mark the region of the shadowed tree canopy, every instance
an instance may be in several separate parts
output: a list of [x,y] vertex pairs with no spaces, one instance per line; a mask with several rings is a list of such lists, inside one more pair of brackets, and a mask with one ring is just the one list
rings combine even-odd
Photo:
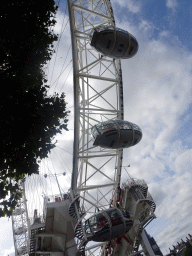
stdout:
[[182,253],[183,256],[192,256],[192,246],[185,248]]
[[6,215],[10,216],[11,212],[14,208],[18,200],[21,196],[22,189],[19,184],[22,179],[27,175],[38,174],[39,160],[45,158],[54,146],[52,140],[57,133],[61,133],[62,129],[67,129],[67,114],[64,94],[59,95],[55,93],[54,95],[48,96],[47,92],[49,88],[44,72],[43,68],[47,61],[50,60],[53,52],[53,43],[57,40],[57,36],[53,32],[53,27],[56,22],[54,18],[57,10],[54,0],[13,0],[7,0],[1,3],[0,14],[1,25],[0,42],[0,82],[1,86],[0,101],[0,140],[1,144],[0,165],[0,216]]

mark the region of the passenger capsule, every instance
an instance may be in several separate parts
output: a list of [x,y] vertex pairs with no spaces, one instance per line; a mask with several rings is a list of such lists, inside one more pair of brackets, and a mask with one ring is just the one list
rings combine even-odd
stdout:
[[138,49],[138,43],[134,36],[132,35],[128,32],[113,26],[105,26],[101,25],[93,29],[90,34],[91,46],[92,46],[98,51],[104,55],[108,56],[112,58],[130,58],[134,56],[137,53]]
[[93,126],[91,130],[94,141],[93,145],[96,146],[100,146],[106,148],[118,149],[130,147],[135,145],[141,140],[142,136],[142,132],[140,128],[137,125],[127,121],[117,120],[109,120],[109,121],[98,123],[99,124]]
[[100,212],[99,212],[90,217],[89,219],[85,221],[85,232],[88,239],[97,242],[109,241],[110,240],[121,236],[125,234],[131,229],[133,225],[133,221],[132,214],[127,211],[128,210],[117,208],[111,208]]

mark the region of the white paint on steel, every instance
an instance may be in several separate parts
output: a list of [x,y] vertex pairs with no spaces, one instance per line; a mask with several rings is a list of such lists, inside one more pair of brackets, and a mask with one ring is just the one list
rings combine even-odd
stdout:
[[99,25],[115,25],[112,8],[109,0],[68,0],[68,6],[70,22],[72,46],[73,62],[74,90],[74,134],[73,157],[73,168],[71,184],[72,190],[80,193],[81,198],[80,203],[81,208],[86,210],[87,217],[93,214],[98,208],[101,210],[108,208],[110,204],[115,206],[117,195],[117,190],[120,185],[123,150],[110,149],[105,149],[93,146],[93,141],[91,135],[91,127],[99,122],[111,119],[115,120],[119,119],[123,120],[124,116],[123,103],[123,91],[121,65],[120,61],[103,56],[90,46],[89,34],[93,28]]
[[12,214],[12,226],[13,236],[15,251],[15,255],[17,256],[24,255],[28,255],[29,253],[29,221],[27,208],[25,192],[25,187],[23,182],[22,184],[23,190],[23,194],[22,198],[18,201],[18,203],[15,209]]

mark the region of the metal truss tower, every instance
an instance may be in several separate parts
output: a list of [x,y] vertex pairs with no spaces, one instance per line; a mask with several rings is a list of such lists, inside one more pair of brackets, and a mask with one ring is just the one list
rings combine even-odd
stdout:
[[19,201],[15,209],[12,214],[12,226],[14,243],[15,251],[15,255],[17,256],[24,255],[28,255],[29,253],[29,223],[27,207],[26,200],[24,183],[22,183],[23,191],[23,195],[21,199]]

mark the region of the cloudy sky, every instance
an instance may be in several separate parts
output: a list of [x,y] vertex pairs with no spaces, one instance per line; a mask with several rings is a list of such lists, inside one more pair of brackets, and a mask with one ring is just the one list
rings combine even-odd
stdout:
[[192,233],[192,202],[191,198],[192,188],[192,173],[191,169],[192,163],[192,115],[191,117],[192,102],[191,98],[192,94],[192,50],[191,39],[192,3],[188,0],[180,2],[175,0],[163,1],[112,1],[117,25],[123,28],[129,28],[129,30],[137,39],[140,47],[137,55],[129,61],[122,61],[123,67],[124,92],[125,102],[125,119],[135,122],[142,128],[143,134],[143,138],[139,145],[124,151],[124,165],[130,164],[129,172],[132,177],[145,179],[148,184],[150,193],[151,193],[157,205],[156,214],[157,218],[148,226],[147,230],[157,241],[164,254],[171,246],[182,238],[185,239],[188,233]]
[[[150,224],[147,229],[150,235],[154,236],[163,253],[168,252],[170,247],[182,238],[185,239],[188,233],[192,233],[192,173],[191,169],[192,161],[192,117],[191,113],[192,107],[192,35],[191,31],[192,21],[192,1],[164,0],[159,1],[149,0],[111,0],[113,8],[117,26],[130,32],[137,38],[139,45],[139,52],[131,59],[122,61],[122,66],[124,89],[124,111],[125,119],[139,125],[143,132],[143,137],[140,143],[132,148],[124,150],[124,159],[123,165],[131,164],[128,169],[129,173],[133,178],[144,179],[149,186],[149,190],[157,205],[156,212],[157,219]],[[66,93],[66,100],[68,104],[68,109],[72,111],[69,117],[69,132],[65,132],[58,137],[58,146],[46,160],[41,164],[41,173],[49,173],[46,168],[50,171],[59,173],[66,172],[65,176],[60,177],[61,183],[67,185],[62,189],[67,189],[70,184],[73,131],[73,122],[72,118],[73,112],[72,66],[70,48],[70,34],[68,16],[64,16],[66,6],[64,0],[61,0],[57,16],[58,22],[54,31],[60,35],[59,42],[55,45],[56,53],[44,71],[48,76],[51,87],[50,94],[54,91]],[[10,219],[2,218],[0,224],[6,231],[0,233],[0,256],[14,255],[13,243]],[[47,186],[55,191],[56,184],[53,179],[51,185],[47,184],[39,194],[46,192]],[[127,173],[122,172],[122,181],[127,181]]]

